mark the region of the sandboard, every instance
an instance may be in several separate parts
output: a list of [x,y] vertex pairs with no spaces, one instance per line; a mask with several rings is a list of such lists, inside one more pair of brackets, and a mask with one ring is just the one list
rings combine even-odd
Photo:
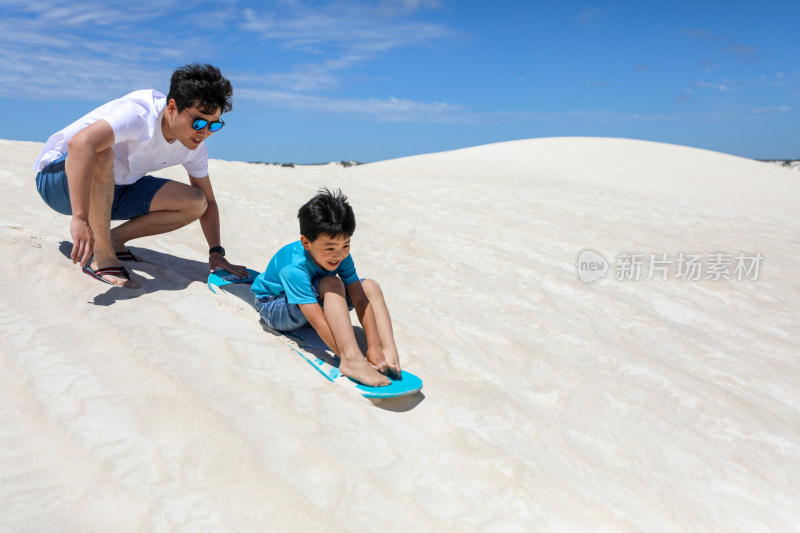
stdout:
[[[397,380],[392,379],[389,385],[381,387],[372,387],[361,384],[341,374],[338,368],[339,358],[324,343],[313,328],[309,325],[291,332],[279,332],[270,330],[285,341],[288,346],[330,381],[354,389],[363,396],[369,398],[393,398],[405,396],[419,392],[423,387],[422,379],[403,369],[401,379]],[[259,272],[248,269],[249,277],[243,279],[224,270],[217,270],[208,276],[208,287],[213,293],[238,298],[255,309],[254,297],[249,287]]]

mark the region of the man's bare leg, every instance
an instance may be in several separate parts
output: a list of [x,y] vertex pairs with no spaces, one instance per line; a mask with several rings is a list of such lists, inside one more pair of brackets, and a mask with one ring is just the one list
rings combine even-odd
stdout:
[[[110,222],[114,191],[113,163],[114,155],[113,149],[110,147],[96,154],[90,192],[89,214],[88,219],[94,238],[94,256],[90,267],[94,270],[111,267],[117,267],[121,265],[114,252],[111,242]],[[129,288],[136,288],[140,285],[134,280],[108,274],[100,275],[105,280],[119,286]],[[66,173],[70,175],[70,164],[68,155],[65,167]]]
[[333,276],[329,276],[321,280],[319,290],[324,299],[323,311],[336,343],[342,353],[337,354],[340,358],[339,370],[346,376],[350,377],[368,386],[382,386],[390,384],[390,380],[373,368],[363,355],[358,345],[353,329],[345,296],[345,288],[340,279]]
[[142,237],[167,233],[180,228],[198,219],[204,214],[208,204],[203,192],[197,188],[180,182],[168,181],[156,193],[151,202],[149,213],[129,220],[111,230],[110,236],[114,251],[120,252],[125,250],[125,244],[130,240]]

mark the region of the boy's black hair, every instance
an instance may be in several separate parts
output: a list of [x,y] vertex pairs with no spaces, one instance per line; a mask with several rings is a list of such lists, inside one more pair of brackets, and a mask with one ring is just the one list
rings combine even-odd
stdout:
[[341,190],[332,191],[324,187],[310,200],[299,209],[298,214],[300,225],[300,233],[311,241],[315,241],[320,235],[327,235],[331,237],[337,237],[341,235],[351,237],[355,230],[356,224],[354,212]]
[[171,78],[170,88],[167,100],[174,99],[179,111],[192,107],[196,102],[203,113],[212,114],[220,108],[223,114],[232,110],[232,95],[233,91],[232,84],[223,76],[217,67],[207,64],[192,63],[175,70]]

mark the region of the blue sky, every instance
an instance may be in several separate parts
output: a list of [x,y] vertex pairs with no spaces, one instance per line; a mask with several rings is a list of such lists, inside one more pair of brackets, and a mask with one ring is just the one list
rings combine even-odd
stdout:
[[173,68],[196,60],[218,65],[235,86],[234,110],[223,117],[228,125],[208,142],[212,157],[231,160],[312,163],[343,160],[374,161],[524,138],[562,136],[602,136],[644,139],[704,148],[752,158],[800,158],[800,37],[797,32],[800,2],[617,1],[600,2],[407,0],[339,1],[240,1],[143,0],[111,6],[107,1],[0,0],[0,111],[10,125],[0,138],[40,141],[94,107],[136,89],[153,88],[166,92]]

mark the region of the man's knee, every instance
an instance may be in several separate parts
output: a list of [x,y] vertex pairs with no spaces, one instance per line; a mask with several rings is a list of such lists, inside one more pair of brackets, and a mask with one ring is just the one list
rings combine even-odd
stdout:
[[195,219],[199,219],[206,211],[208,207],[208,201],[203,191],[196,187],[190,187],[189,190],[186,201],[187,205],[187,209]]
[[178,213],[182,219],[191,221],[200,218],[206,211],[208,207],[208,202],[202,190],[196,187],[178,182],[167,180],[158,190],[153,197],[150,206],[150,212],[167,211]]

